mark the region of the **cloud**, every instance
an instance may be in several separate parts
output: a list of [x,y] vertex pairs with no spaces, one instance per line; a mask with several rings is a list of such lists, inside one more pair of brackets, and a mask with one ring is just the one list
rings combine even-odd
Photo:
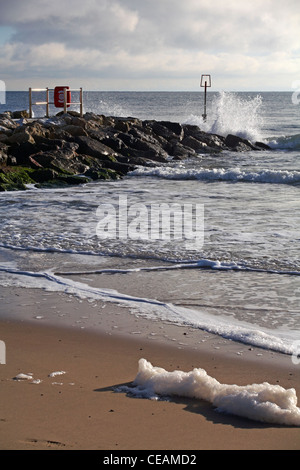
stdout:
[[134,0],[74,0],[70,1],[62,0],[11,0],[7,2],[2,0],[0,23],[11,34],[0,50],[0,66],[5,80],[12,84],[17,83],[28,87],[28,79],[53,79],[61,77],[74,81],[81,81],[77,85],[87,87],[98,80],[100,89],[110,81],[121,90],[130,79],[137,90],[152,83],[153,89],[157,89],[162,82],[165,88],[168,78],[173,85],[178,79],[178,86],[190,87],[192,82],[197,89],[201,72],[214,74],[220,87],[229,81],[237,90],[239,81],[252,87],[254,83],[261,83],[265,88],[267,79],[271,88],[282,86],[282,79],[287,87],[298,78],[300,43],[299,29],[300,11],[298,0],[254,0],[250,3],[237,0],[217,0],[213,2],[206,0]]

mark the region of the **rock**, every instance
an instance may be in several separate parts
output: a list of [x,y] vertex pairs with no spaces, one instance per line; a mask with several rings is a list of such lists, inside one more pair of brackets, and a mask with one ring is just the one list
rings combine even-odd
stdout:
[[243,151],[256,150],[255,146],[248,141],[248,140],[235,135],[230,134],[226,137],[225,141],[225,145],[231,149],[231,150],[238,151]]
[[107,180],[111,179],[115,180],[119,178],[119,174],[115,171],[111,169],[107,168],[102,168],[104,169],[97,169],[99,170],[93,169],[89,169],[83,174],[87,177],[93,180]]
[[77,136],[87,136],[88,134],[86,130],[81,126],[70,124],[62,127],[62,130],[74,137]]
[[57,177],[58,173],[54,170],[49,168],[45,169],[41,168],[42,169],[34,170],[31,174],[31,176],[34,181],[38,183],[42,183],[53,180]]
[[0,191],[5,191],[24,190],[26,189],[26,185],[34,183],[30,175],[31,169],[26,168],[22,167],[7,167],[0,169]]
[[0,163],[2,164],[6,164],[7,162],[8,155],[7,154],[8,146],[3,143],[0,142]]
[[128,163],[116,162],[110,161],[107,161],[103,162],[103,167],[106,168],[113,170],[122,175],[126,175],[129,171],[133,171],[135,169],[135,165]]
[[185,138],[191,137],[202,143],[207,145],[211,152],[218,151],[222,150],[226,148],[225,139],[224,137],[214,134],[209,134],[205,132],[201,131],[200,127],[193,125],[185,125],[183,126]]
[[63,175],[61,174],[57,176],[54,181],[57,181],[66,183],[69,185],[76,185],[85,184],[89,182],[89,178],[79,175]]
[[166,147],[165,148],[165,149],[169,156],[175,159],[176,160],[180,160],[188,158],[196,157],[196,151],[190,147],[185,146],[180,142],[176,140],[174,141],[170,141]]
[[123,141],[118,137],[120,136],[110,136],[106,134],[101,141],[102,143],[113,150],[113,151],[118,153],[122,151],[126,146]]
[[27,110],[24,110],[20,111],[14,111],[12,114],[12,118],[14,119],[29,118],[30,116]]
[[272,148],[266,144],[261,142],[255,142],[255,147],[263,150],[272,150]]
[[87,124],[86,120],[82,117],[72,117],[71,121],[70,122],[71,125],[83,127],[81,128],[86,129],[87,125]]
[[180,140],[182,139],[184,135],[184,131],[182,125],[178,123],[174,122],[166,121],[161,121],[158,123],[165,127],[177,136],[178,136]]
[[120,120],[118,120],[115,125],[114,127],[116,131],[117,130],[125,133],[129,132],[130,128],[131,127],[129,122],[124,121]]
[[17,123],[7,117],[2,115],[4,117],[0,117],[0,131],[9,135],[18,127]]
[[147,121],[147,126],[151,128],[152,132],[158,136],[163,138],[168,141],[171,139],[176,139],[180,140],[182,136],[174,132],[171,128],[166,126],[164,120],[163,122],[151,121]]
[[31,156],[30,159],[32,159],[44,168],[49,168],[55,170],[59,172],[68,172],[69,174],[73,174],[84,173],[88,169],[88,165],[87,165],[79,158],[74,156],[72,157],[70,153],[62,150],[54,150],[56,151],[43,152]]
[[194,150],[196,153],[205,152],[208,148],[208,147],[207,143],[203,142],[200,141],[191,136],[186,136],[182,141],[182,145],[185,147],[187,147]]
[[[114,117],[87,113],[81,118],[78,113],[61,113],[50,120],[34,120],[26,121],[26,114],[20,113],[20,121],[14,120],[15,113],[5,112],[0,115],[0,161],[1,167],[0,190],[26,189],[26,184],[33,183],[42,187],[58,185],[79,184],[91,180],[120,178],[138,165],[151,166],[167,162],[172,159],[177,160],[195,157],[199,154],[208,153],[214,156],[223,150],[243,151],[271,149],[266,144],[259,142],[252,143],[247,140],[230,134],[226,137],[204,132],[197,126],[166,121],[142,120],[135,118]],[[84,178],[79,177],[83,173]]]
[[23,129],[17,132],[15,132],[10,136],[7,139],[7,143],[10,144],[27,144],[25,143],[33,144],[35,143],[34,139],[31,134],[30,134],[26,128]]
[[115,154],[113,150],[100,142],[90,137],[84,136],[75,137],[75,142],[79,145],[78,153],[86,154],[96,158],[107,160],[112,159]]

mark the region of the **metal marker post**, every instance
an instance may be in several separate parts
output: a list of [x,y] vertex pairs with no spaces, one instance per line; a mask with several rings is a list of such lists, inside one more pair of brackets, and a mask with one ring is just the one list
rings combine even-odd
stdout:
[[200,87],[204,87],[204,112],[202,115],[204,121],[206,121],[207,116],[206,111],[207,92],[207,88],[210,87],[211,87],[211,76],[209,75],[201,75],[201,78]]
[[83,91],[81,86],[80,91],[80,115],[82,118],[83,114]]

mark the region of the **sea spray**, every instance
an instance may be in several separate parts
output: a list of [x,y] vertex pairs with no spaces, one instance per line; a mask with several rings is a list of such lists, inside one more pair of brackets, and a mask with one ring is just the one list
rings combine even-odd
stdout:
[[264,124],[263,114],[262,116],[263,101],[262,96],[258,95],[254,97],[242,97],[236,94],[223,91],[213,98],[208,112],[206,121],[200,116],[191,115],[186,121],[186,123],[198,125],[203,131],[224,136],[231,134],[247,139],[253,142],[259,141],[263,141],[262,132],[262,128]]
[[220,412],[232,414],[249,419],[266,423],[290,426],[300,426],[300,410],[297,406],[297,396],[294,388],[286,389],[278,385],[272,385],[266,382],[259,384],[254,384],[243,386],[222,384],[208,374],[204,369],[196,368],[189,372],[185,372],[178,370],[169,372],[162,368],[154,366],[143,357],[139,362],[138,372],[132,387],[119,387],[116,391],[127,392],[134,396],[142,398],[158,399],[162,397],[179,396],[208,401]]

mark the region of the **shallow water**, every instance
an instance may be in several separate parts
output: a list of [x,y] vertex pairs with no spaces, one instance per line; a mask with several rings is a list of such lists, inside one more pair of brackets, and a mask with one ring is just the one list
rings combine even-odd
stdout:
[[[199,110],[201,95],[188,93],[109,93],[85,92],[85,111],[126,116],[131,115],[146,119],[165,119],[199,124],[204,130],[225,133],[230,132],[267,142],[273,147],[273,151],[239,153],[225,152],[216,156],[199,155],[196,159],[184,162],[173,162],[133,172],[120,181],[90,183],[77,188],[39,190],[32,188],[27,192],[0,193],[0,245],[1,249],[0,282],[2,286],[19,286],[68,293],[81,299],[103,300],[128,306],[133,313],[149,320],[169,321],[212,332],[232,339],[291,354],[293,346],[300,336],[300,276],[299,252],[300,126],[295,125],[298,110],[287,93],[237,94],[211,94],[208,122],[203,123]],[[192,208],[189,231],[173,223],[162,226],[161,203],[171,209],[174,202],[183,217]],[[104,227],[104,208],[110,208],[113,223],[126,229],[126,235],[120,238],[120,232],[99,229],[99,223]],[[26,106],[26,93],[17,93],[9,97],[7,108],[15,100],[16,109]],[[203,216],[202,225],[195,225],[195,211],[198,207],[198,220]],[[125,224],[120,207],[125,203],[127,216]],[[159,223],[158,232],[153,231],[154,220]],[[163,214],[171,219],[172,211]]]

